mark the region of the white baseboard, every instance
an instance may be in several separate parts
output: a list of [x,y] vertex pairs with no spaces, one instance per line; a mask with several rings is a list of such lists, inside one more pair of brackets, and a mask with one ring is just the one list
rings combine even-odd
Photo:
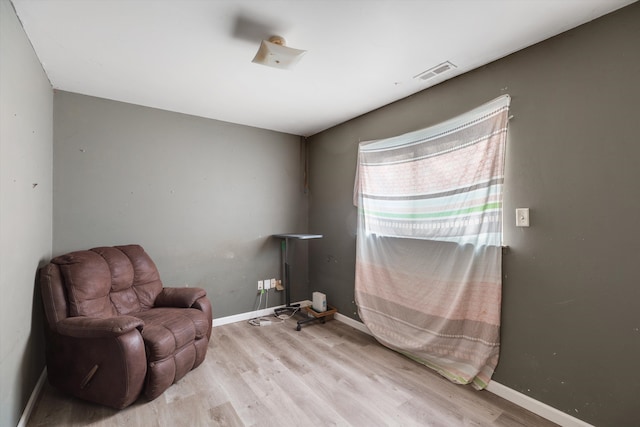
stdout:
[[27,424],[35,406],[36,401],[39,396],[42,389],[47,376],[47,368],[45,367],[42,372],[35,386],[27,403],[20,419],[16,427],[26,427]]
[[[213,327],[223,326],[224,325],[241,321],[249,320],[255,318],[264,316],[268,316],[274,314],[274,310],[280,308],[285,307],[285,305],[281,305],[277,306],[271,307],[264,309],[258,310],[251,312],[242,313],[234,315],[218,318],[213,318]],[[309,300],[304,300],[292,304],[298,304],[301,307],[309,306],[313,303]]]
[[[487,391],[515,404],[557,424],[564,427],[593,427],[592,425],[585,422],[535,399],[492,380],[486,388]],[[371,335],[370,331],[363,323],[341,314],[337,312],[334,316],[335,319],[365,333]]]
[[[42,389],[47,376],[47,369],[45,366],[34,388],[17,425],[17,427],[26,427],[27,424],[32,413],[36,402]],[[281,305],[280,306],[259,310],[252,312],[244,313],[213,320],[213,327],[220,326],[225,324],[248,320],[257,317],[265,316],[273,314],[274,310],[285,306]]]
[[592,425],[537,400],[492,380],[487,386],[486,390],[513,403],[557,424],[564,427],[593,427]]
[[[593,427],[592,425],[526,395],[494,381],[490,381],[486,390],[542,417],[558,424],[564,427]],[[44,384],[47,374],[47,370],[45,366],[35,386],[16,427],[26,427],[28,421],[34,408],[35,404]],[[275,307],[214,319],[213,324],[214,327],[251,319],[257,317],[272,315],[276,308],[280,308],[285,306],[281,305]],[[334,316],[335,319],[352,327],[364,333],[371,335],[370,331],[363,323],[341,314],[337,312]],[[300,301],[301,306],[310,305],[310,301]]]
[[267,316],[273,314],[275,309],[280,308],[285,306],[283,305],[268,308],[234,315],[220,318],[213,318],[213,327],[223,326],[224,325],[252,319],[258,317]]
[[335,319],[352,327],[356,329],[369,335],[372,335],[368,328],[363,324],[365,323],[360,322],[349,317],[339,313],[335,313],[334,316]]
[[[46,380],[47,374],[47,368],[45,366],[34,388],[17,425],[17,427],[26,427],[40,393]],[[276,308],[284,307],[284,305],[278,306],[246,313],[226,317],[213,320],[213,327],[220,326],[227,324],[251,319],[257,317],[271,315]]]

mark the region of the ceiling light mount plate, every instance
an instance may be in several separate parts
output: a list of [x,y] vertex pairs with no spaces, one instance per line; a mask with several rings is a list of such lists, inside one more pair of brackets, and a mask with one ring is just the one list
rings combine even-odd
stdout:
[[260,47],[252,62],[258,64],[281,69],[293,69],[307,51],[291,48],[286,46],[286,40],[280,36],[273,36],[266,40],[262,40]]

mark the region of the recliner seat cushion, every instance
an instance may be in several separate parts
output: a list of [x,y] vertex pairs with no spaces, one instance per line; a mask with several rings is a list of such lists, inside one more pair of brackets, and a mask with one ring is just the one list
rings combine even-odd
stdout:
[[149,368],[146,382],[145,393],[149,399],[153,399],[171,384],[177,381],[202,362],[204,355],[199,343],[204,344],[206,353],[208,325],[209,321],[207,315],[198,309],[170,308],[156,308],[134,314],[145,323],[141,333],[145,344],[147,361]]
[[142,334],[147,350],[147,357],[150,362],[162,360],[172,355],[179,349],[195,340],[205,337],[208,330],[208,317],[201,311],[196,309],[170,308],[156,308],[133,314],[133,316],[143,320],[145,324],[142,330]]

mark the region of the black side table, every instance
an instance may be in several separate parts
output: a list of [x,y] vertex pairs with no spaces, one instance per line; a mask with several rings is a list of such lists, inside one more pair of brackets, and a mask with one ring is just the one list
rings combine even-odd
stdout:
[[323,237],[323,235],[315,234],[302,234],[290,233],[288,234],[276,234],[272,236],[274,237],[282,239],[281,244],[281,257],[283,277],[283,284],[285,288],[285,293],[286,303],[285,307],[275,309],[275,315],[278,316],[283,313],[295,313],[299,308],[299,304],[291,304],[291,295],[290,288],[291,284],[290,275],[290,266],[288,258],[288,249],[291,239],[300,240],[318,239]]

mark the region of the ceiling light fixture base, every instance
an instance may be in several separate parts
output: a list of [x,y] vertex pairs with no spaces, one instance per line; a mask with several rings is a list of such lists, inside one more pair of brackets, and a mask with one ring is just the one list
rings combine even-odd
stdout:
[[252,62],[255,63],[275,68],[292,70],[295,66],[306,53],[306,51],[292,48],[286,46],[286,40],[280,36],[272,36],[267,40],[262,40],[260,47]]

